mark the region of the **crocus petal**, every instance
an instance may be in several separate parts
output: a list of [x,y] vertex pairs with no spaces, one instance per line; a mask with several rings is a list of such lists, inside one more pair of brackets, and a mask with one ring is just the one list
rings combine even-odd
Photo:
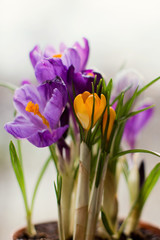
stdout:
[[66,67],[63,65],[61,59],[44,59],[40,61],[39,61],[36,66],[35,69],[35,73],[36,77],[40,84],[48,80],[52,80],[58,76],[62,78],[64,82],[66,81],[66,77],[67,71]]
[[67,102],[68,97],[67,93],[67,89],[65,84],[63,80],[59,77],[57,77],[52,80],[44,82],[44,83],[39,86],[38,87],[38,91],[41,97],[46,104],[52,96],[53,94],[54,89],[57,88],[63,97],[63,106],[65,106]]
[[26,84],[31,84],[31,81],[27,79],[23,79],[25,80],[22,80],[21,85],[22,86]]
[[63,54],[61,59],[62,59],[63,64],[68,68],[72,65],[74,66],[75,70],[75,72],[79,72],[80,70],[80,57],[76,50],[72,48],[69,48],[65,50]]
[[94,118],[95,124],[101,116],[105,109],[106,105],[106,99],[104,95],[102,94],[101,93],[100,104],[98,110],[95,115],[95,120]]
[[55,53],[56,55],[56,50],[51,46],[47,46],[44,51],[44,57],[48,58],[52,57]]
[[77,116],[84,129],[88,129],[90,126],[90,117],[88,113],[88,109],[87,109],[85,104],[84,103],[82,96],[82,94],[79,94],[79,96],[78,94],[74,100],[74,109]]
[[57,127],[57,125],[60,119],[61,113],[62,115],[63,105],[63,97],[61,93],[58,89],[54,89],[52,96],[48,102],[47,103],[43,113],[44,116],[48,121],[50,125],[51,130],[52,129],[56,127]]
[[[135,146],[137,137],[140,132],[149,121],[153,115],[155,109],[151,108],[136,115],[130,118],[127,122],[125,126],[124,133],[124,137],[126,141],[127,141],[131,148],[134,148]],[[152,104],[145,104],[143,105],[136,110],[140,110],[142,109],[150,106]]]
[[20,139],[27,138],[31,135],[35,133],[38,129],[38,126],[37,126],[33,124],[23,117],[22,116],[18,116],[13,122],[10,122],[8,123],[4,126],[5,130],[16,138]]
[[64,51],[67,47],[63,42],[59,44],[61,45],[59,47],[60,53],[63,53]]
[[121,70],[116,76],[114,80],[114,85],[115,85],[113,93],[112,98],[113,99],[121,92],[129,88],[125,93],[124,98],[124,104],[127,100],[131,99],[130,98],[133,94],[137,87],[142,85],[143,79],[141,75],[136,71],[132,69],[123,69],[125,70]]
[[83,38],[84,43],[84,47],[82,47],[77,41],[74,45],[74,49],[75,48],[79,55],[81,60],[80,69],[81,71],[85,69],[88,59],[89,55],[89,44],[87,39],[85,38]]
[[37,92],[37,88],[33,85],[29,84],[25,84],[20,88],[15,91],[14,99],[14,105],[18,113],[22,114],[25,118],[29,120],[34,124],[40,127],[41,128],[43,128],[43,123],[41,119],[37,116],[32,113],[28,112],[25,110],[27,105],[30,101],[36,104],[37,103],[39,107],[41,113],[43,111],[44,107],[44,102],[42,101],[38,91]]
[[[109,111],[110,115],[109,119],[109,123],[107,131],[107,141],[109,140],[113,127],[114,122],[116,117],[116,113],[114,109],[111,107],[109,107]],[[104,135],[105,131],[108,119],[108,107],[105,111],[105,112],[103,116],[103,133]]]
[[49,146],[58,141],[58,138],[59,140],[67,129],[68,127],[67,125],[63,127],[61,127],[56,129],[51,132],[49,130],[39,131],[27,138],[27,140],[33,144],[34,145],[38,147],[44,147]]
[[35,46],[32,51],[31,51],[29,55],[30,57],[31,62],[33,66],[34,68],[35,66],[40,59],[42,59],[42,53],[39,46]]
[[100,100],[97,94],[95,93],[93,97],[93,94],[90,94],[90,96],[88,96],[85,103],[87,107],[90,118],[91,118],[93,109],[93,102],[95,98],[94,109],[94,125],[96,122],[97,116],[95,115],[99,115],[98,113],[100,104]]

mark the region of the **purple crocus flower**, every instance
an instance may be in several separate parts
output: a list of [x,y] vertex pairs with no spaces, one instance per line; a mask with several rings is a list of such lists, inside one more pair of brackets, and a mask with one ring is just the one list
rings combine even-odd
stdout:
[[124,96],[124,103],[126,103],[130,98],[133,94],[138,86],[140,87],[142,84],[143,79],[141,75],[139,73],[132,69],[123,69],[125,70],[121,70],[116,76],[114,80],[114,88],[112,96],[113,101],[115,97],[120,94],[120,93],[128,88],[129,88],[126,92]]
[[[151,109],[146,110],[130,118],[126,123],[124,131],[124,135],[123,136],[126,142],[127,142],[131,149],[135,148],[136,141],[138,136],[141,131],[146,125],[149,121],[153,115],[154,111],[152,107]],[[151,106],[151,104],[147,103],[145,103],[136,110],[140,110],[142,109]]]
[[54,81],[48,81],[41,85],[37,87],[31,84],[26,84],[21,87],[15,91],[14,99],[14,103],[16,110],[18,114],[14,121],[6,124],[5,127],[6,131],[13,135],[17,139],[26,139],[34,145],[38,147],[45,147],[50,145],[58,141],[62,136],[69,126],[67,125],[60,127],[60,118],[63,112],[67,99],[67,93],[65,85],[62,80],[59,79]]
[[58,52],[51,46],[46,47],[46,48],[43,54],[39,47],[40,46],[35,46],[33,50],[30,52],[30,56],[31,62],[34,68],[39,61],[44,58],[52,58],[56,60],[57,59],[61,59],[64,65],[68,68],[72,65],[74,66],[76,72],[78,72],[84,70],[86,66],[88,60],[89,54],[89,47],[88,40],[84,38],[83,39],[84,43],[84,47],[83,47],[77,42],[74,44],[72,48],[67,48],[63,43],[61,44]]

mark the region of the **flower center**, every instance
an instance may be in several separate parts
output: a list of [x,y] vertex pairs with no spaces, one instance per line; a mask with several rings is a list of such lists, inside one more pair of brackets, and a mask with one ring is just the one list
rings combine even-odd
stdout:
[[87,72],[87,76],[95,77],[93,76],[95,76],[94,73],[89,72],[88,74]]
[[45,117],[40,113],[39,109],[39,105],[37,103],[35,104],[31,102],[33,101],[28,102],[28,103],[25,109],[27,112],[31,112],[35,114],[33,115],[38,115],[42,120],[45,125],[49,128],[49,123]]
[[62,54],[56,54],[51,57],[55,58],[61,58],[62,56]]

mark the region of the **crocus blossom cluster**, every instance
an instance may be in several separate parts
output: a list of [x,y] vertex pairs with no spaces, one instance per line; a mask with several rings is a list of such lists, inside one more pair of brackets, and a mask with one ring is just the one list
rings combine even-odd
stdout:
[[[32,211],[35,195],[40,181],[51,158],[54,160],[57,173],[57,183],[54,184],[57,199],[58,211],[58,218],[59,240],[66,240],[73,236],[73,240],[93,240],[95,236],[95,231],[100,236],[118,239],[123,232],[128,236],[136,229],[143,205],[147,198],[143,199],[141,192],[145,186],[145,197],[149,195],[151,188],[146,191],[146,186],[152,182],[153,172],[146,181],[144,178],[144,169],[138,170],[137,164],[132,163],[133,167],[130,168],[125,154],[139,152],[148,152],[160,157],[160,154],[155,153],[142,149],[134,149],[137,143],[137,136],[149,121],[154,113],[150,102],[143,101],[143,104],[138,104],[139,97],[143,91],[160,78],[158,78],[142,88],[141,77],[137,72],[130,70],[123,70],[119,72],[114,81],[105,81],[101,74],[91,69],[86,68],[89,55],[89,45],[87,39],[83,38],[84,46],[82,46],[77,42],[69,49],[65,44],[61,44],[57,52],[51,45],[43,51],[36,45],[30,53],[30,59],[34,70],[37,83],[35,84],[28,80],[24,80],[19,88],[15,89],[13,101],[16,112],[15,119],[5,125],[5,130],[18,139],[26,139],[38,148],[49,147],[50,152],[50,156],[41,172],[37,182],[33,196],[31,209],[29,208],[26,197],[25,187],[22,167],[14,146],[11,142],[10,149],[12,163],[24,200],[27,214],[27,232],[29,236],[35,236],[35,230],[32,223]],[[118,204],[117,193],[119,176],[124,171],[130,194],[131,206],[127,219],[118,229]],[[156,182],[160,175],[160,167],[158,164],[153,170],[156,178]],[[128,144],[130,149],[123,151],[123,143],[124,139]],[[136,188],[136,194],[132,191]],[[101,217],[98,221],[98,219],[101,211]],[[99,225],[103,227],[97,227]]]

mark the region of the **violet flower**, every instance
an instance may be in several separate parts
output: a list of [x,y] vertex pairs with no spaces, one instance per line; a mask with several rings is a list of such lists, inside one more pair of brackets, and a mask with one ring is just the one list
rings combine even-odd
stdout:
[[33,66],[35,69],[36,64],[41,60],[44,58],[52,58],[56,60],[57,59],[61,59],[63,64],[68,68],[72,65],[74,66],[76,72],[78,72],[84,70],[86,66],[88,60],[89,54],[89,47],[88,40],[84,38],[83,39],[84,43],[84,47],[83,47],[77,42],[74,44],[72,48],[67,48],[63,43],[61,44],[58,52],[51,46],[46,47],[44,53],[40,50],[39,46],[35,46],[33,50],[30,53],[30,59]]
[[123,69],[125,70],[121,70],[116,76],[114,80],[114,87],[112,97],[113,101],[115,97],[120,94],[120,93],[128,88],[130,88],[125,92],[124,99],[124,103],[126,103],[133,94],[135,91],[137,87],[142,85],[143,78],[142,77],[139,73],[132,69]]
[[[126,123],[124,131],[124,135],[123,136],[125,140],[132,149],[135,148],[135,143],[136,145],[137,138],[142,129],[144,128],[151,118],[153,116],[154,110],[153,108],[150,108],[130,118]],[[136,110],[140,110],[147,107],[151,106],[151,104],[145,103],[140,107]]]
[[31,84],[26,84],[21,87],[15,91],[14,102],[15,108],[18,114],[14,121],[6,124],[5,127],[6,131],[13,135],[16,139],[26,139],[34,145],[38,147],[45,147],[50,145],[58,141],[62,136],[67,129],[69,125],[65,125],[61,127],[59,125],[59,121],[67,101],[67,93],[65,85],[62,80],[48,81],[38,87]]

